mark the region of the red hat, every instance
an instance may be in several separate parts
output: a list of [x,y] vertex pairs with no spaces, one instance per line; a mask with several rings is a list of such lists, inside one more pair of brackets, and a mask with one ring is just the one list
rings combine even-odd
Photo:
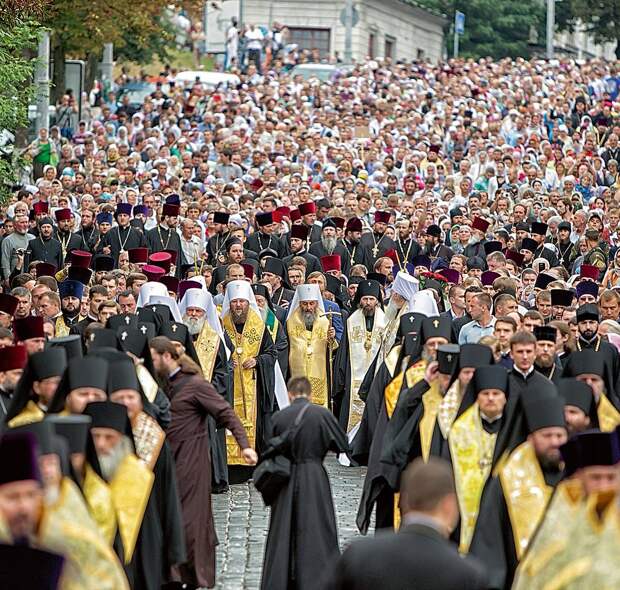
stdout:
[[182,300],[184,296],[186,291],[190,289],[202,289],[203,287],[201,283],[197,281],[189,279],[190,280],[186,280],[180,281],[178,288],[178,296],[179,300]]
[[178,256],[178,252],[176,250],[170,249],[165,249],[163,252],[170,254],[171,258],[171,263],[172,265],[176,265],[177,260]]
[[57,267],[50,263],[41,262],[36,265],[35,269],[37,277],[41,277],[46,276],[54,277],[57,271]]
[[301,214],[299,210],[300,209],[292,209],[290,212],[290,218],[292,222],[296,221],[301,220],[302,215]]
[[4,347],[2,349],[2,354],[0,354],[0,372],[4,372],[24,368],[26,364],[28,355],[25,346],[18,344],[17,345]]
[[33,204],[33,208],[35,215],[39,215],[48,213],[49,209],[49,203],[47,202],[40,201]]
[[471,227],[473,229],[478,230],[484,233],[486,233],[490,225],[490,222],[480,217],[474,217]]
[[86,251],[78,250],[73,250],[70,254],[70,262],[72,266],[85,268],[89,268],[92,257],[92,254]]
[[355,217],[352,217],[346,222],[345,231],[349,232],[360,231],[360,233],[363,229],[363,225],[362,222],[359,218]]
[[459,284],[461,276],[459,272],[453,269],[448,268],[440,270],[438,274],[440,274],[445,277],[447,282],[451,284]]
[[310,229],[308,226],[301,224],[291,226],[290,237],[299,239],[306,240],[310,231]]
[[580,268],[580,278],[584,278],[589,279],[596,281],[599,276],[599,270],[595,265],[582,264]]
[[23,318],[15,319],[13,323],[13,330],[16,342],[21,342],[25,340],[36,338],[45,338],[44,325],[44,321],[42,316],[28,316]]
[[147,276],[148,281],[158,281],[161,277],[165,275],[165,271],[161,267],[147,264],[142,268],[142,272]]
[[250,187],[253,191],[257,191],[264,186],[264,182],[260,179],[256,178],[258,179],[254,179],[250,184]]
[[279,213],[284,217],[289,217],[290,219],[291,209],[288,207],[284,206],[280,206],[275,210]]
[[13,316],[17,308],[19,301],[16,297],[8,294],[0,294],[0,312],[8,315]]
[[310,214],[316,213],[316,205],[313,201],[309,201],[309,202],[299,204],[298,209],[301,216],[304,216]]
[[385,223],[385,224],[389,223],[390,218],[392,214],[388,211],[375,211],[374,216],[374,222],[377,223]]
[[345,218],[336,216],[331,218],[335,223],[337,228],[342,230],[344,228],[345,224]]
[[150,265],[157,266],[164,270],[164,274],[167,274],[170,270],[171,265],[172,261],[172,256],[167,252],[158,252],[150,255],[148,260]]
[[506,249],[505,254],[507,260],[511,260],[516,263],[517,266],[520,267],[523,265],[524,259],[524,255],[517,251],[513,250],[507,250]]
[[324,272],[335,271],[341,271],[341,257],[338,255],[330,255],[328,256],[324,256],[320,258],[320,261]]
[[169,292],[173,292],[178,295],[179,283],[179,279],[173,276],[167,275],[159,278],[158,281],[164,284]]
[[162,208],[162,217],[169,216],[174,217],[179,216],[180,206],[175,204],[169,203],[165,203]]
[[55,217],[58,223],[59,222],[65,220],[69,220],[71,219],[73,215],[72,211],[68,208],[63,208],[65,209],[57,209],[55,212]]
[[397,253],[395,249],[391,249],[387,251],[386,251],[384,255],[386,257],[390,258],[395,266],[400,266]]
[[247,278],[251,281],[253,280],[255,272],[255,268],[251,264],[243,263],[241,265],[243,268],[246,279]]
[[274,223],[281,223],[283,218],[283,216],[281,212],[280,213],[277,209],[272,212],[272,218]]
[[132,248],[128,250],[128,257],[130,263],[138,264],[140,263],[144,264],[148,262],[148,248],[144,247],[140,247],[138,248]]

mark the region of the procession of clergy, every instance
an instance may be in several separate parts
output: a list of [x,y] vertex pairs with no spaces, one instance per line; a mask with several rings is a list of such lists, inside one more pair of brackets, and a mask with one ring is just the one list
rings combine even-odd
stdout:
[[[463,556],[484,566],[490,588],[619,588],[620,574],[614,562],[620,547],[620,412],[620,364],[617,349],[598,333],[600,318],[598,303],[580,303],[576,310],[576,340],[572,351],[554,321],[520,325],[500,308],[510,290],[497,273],[488,280],[458,284],[429,272],[433,258],[422,254],[401,265],[398,256],[389,273],[350,274],[344,283],[341,255],[322,257],[320,267],[289,286],[291,262],[259,242],[277,248],[281,240],[260,230],[273,224],[272,213],[257,214],[256,254],[239,265],[229,255],[244,244],[229,233],[227,214],[217,213],[221,231],[208,242],[218,264],[209,284],[197,264],[177,273],[175,251],[151,253],[140,245],[128,250],[131,269],[125,290],[112,294],[102,284],[119,259],[78,250],[67,252],[67,264],[59,271],[41,262],[36,270],[36,288],[44,284],[41,297],[57,294],[60,306],[51,336],[42,315],[18,312],[19,296],[0,294],[3,346],[0,352],[0,410],[3,428],[0,446],[0,555],[19,561],[27,544],[33,580],[60,578],[60,588],[109,590],[214,586],[216,537],[211,509],[211,493],[248,480],[272,433],[272,416],[289,405],[286,381],[299,376],[309,379],[312,402],[334,414],[342,434],[338,459],[352,469],[368,466],[357,519],[360,532],[398,529],[400,475],[414,458],[442,457],[452,464],[460,518],[451,536]],[[339,556],[330,487],[320,499],[332,518],[311,524],[330,538],[323,562],[304,565],[321,569]],[[294,524],[286,528],[291,538],[266,541],[270,565],[281,558],[300,567],[306,556],[295,553]],[[359,252],[374,263],[379,259],[375,233],[368,232],[376,248],[359,244]],[[293,224],[289,238],[304,243],[314,228]],[[360,219],[348,219],[346,232],[361,232]],[[319,259],[295,244],[309,267]],[[110,297],[125,305],[102,314]],[[175,204],[165,207],[164,215],[179,214]],[[325,218],[319,232],[337,227]],[[374,223],[385,224],[385,213],[378,211]]]

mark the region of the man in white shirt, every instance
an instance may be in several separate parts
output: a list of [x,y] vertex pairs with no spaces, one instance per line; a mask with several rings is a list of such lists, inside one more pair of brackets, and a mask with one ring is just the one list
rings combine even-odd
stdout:
[[250,24],[248,29],[245,34],[247,53],[247,61],[248,65],[253,62],[255,65],[259,74],[261,74],[261,55],[262,51],[263,35],[262,31],[253,24]]

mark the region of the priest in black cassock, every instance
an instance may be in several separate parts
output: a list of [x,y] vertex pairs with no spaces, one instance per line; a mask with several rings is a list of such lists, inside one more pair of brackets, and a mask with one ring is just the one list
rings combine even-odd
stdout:
[[288,279],[286,266],[281,259],[269,256],[265,259],[262,274],[263,278],[270,282],[272,289],[272,293],[271,298],[275,305],[287,307],[293,299],[295,292],[288,288]]
[[355,216],[347,220],[344,230],[344,237],[341,242],[347,251],[342,259],[343,271],[348,276],[351,267],[357,264],[362,264],[368,269],[372,269],[372,255],[369,247],[361,243],[363,225],[361,220]]
[[245,247],[259,254],[265,250],[272,250],[281,259],[289,253],[286,245],[283,240],[274,234],[276,228],[271,211],[266,213],[256,213],[255,220],[257,230],[246,240]]
[[510,453],[492,478],[488,480],[482,495],[479,513],[470,549],[470,553],[482,561],[486,567],[490,578],[489,590],[510,589],[517,566],[543,517],[553,490],[562,478],[560,447],[567,441],[567,432],[564,419],[564,403],[553,384],[548,381],[545,388],[530,387],[528,391],[528,398],[523,405],[528,430],[527,439]]
[[[178,204],[170,203],[166,202],[162,207],[161,222],[154,228],[146,232],[146,244],[151,254],[162,252],[177,252],[176,260],[180,260],[181,250],[181,246],[180,237],[176,229],[178,224],[178,217],[180,208]],[[176,264],[176,276],[180,278],[180,264]]]
[[[74,217],[73,213],[70,208],[69,208],[55,210],[55,214],[57,225],[55,237],[60,243],[63,257],[63,262],[68,259],[68,255],[72,250],[79,249],[81,240],[78,236],[71,231]],[[62,268],[61,264],[58,268]]]
[[306,277],[316,271],[321,271],[321,266],[318,258],[314,255],[308,252],[306,248],[308,235],[308,228],[303,225],[293,225],[289,233],[289,247],[291,254],[282,259],[287,267],[291,264],[292,259],[296,257],[302,257],[306,262]]
[[118,263],[118,258],[121,251],[126,251],[130,249],[143,247],[147,246],[144,234],[130,225],[130,217],[132,210],[131,204],[127,203],[118,203],[115,214],[117,225],[113,227],[103,236],[99,245],[99,250],[104,254],[112,257],[117,265]]
[[220,256],[224,254],[224,249],[227,239],[231,236],[228,225],[230,214],[225,212],[215,211],[213,214],[213,225],[215,233],[209,237],[206,247],[206,251],[208,263],[215,267],[221,263]]
[[272,506],[262,574],[261,586],[262,590],[277,590],[289,588],[307,589],[316,588],[319,576],[339,552],[336,522],[329,479],[322,463],[327,452],[348,453],[347,437],[330,411],[318,405],[312,403],[310,382],[304,376],[289,380],[288,388],[291,405],[273,416],[272,436],[280,436],[299,419],[290,455],[292,459],[291,477],[279,492]]
[[[321,232],[321,239],[313,243],[309,249],[310,254],[320,259],[326,256],[339,255],[342,260],[348,259],[345,246],[338,241],[336,224],[333,219],[329,218],[323,221]],[[343,268],[343,272],[347,273],[349,269]]]
[[30,240],[28,244],[26,268],[30,262],[37,261],[45,262],[53,265],[58,269],[63,268],[64,259],[61,244],[54,236],[53,220],[49,217],[44,217],[38,223],[39,229],[38,236]]
[[395,248],[395,242],[385,233],[391,216],[390,211],[375,211],[374,216],[373,232],[362,234],[360,244],[370,250],[370,260],[372,266],[380,258],[386,255],[386,252]]

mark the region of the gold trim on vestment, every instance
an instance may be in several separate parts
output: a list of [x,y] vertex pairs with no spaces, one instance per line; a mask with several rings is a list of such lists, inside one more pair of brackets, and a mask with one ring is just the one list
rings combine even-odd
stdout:
[[420,420],[419,428],[422,457],[425,463],[429,459],[433,434],[436,422],[439,406],[443,398],[439,390],[437,379],[431,383],[430,388],[422,397],[423,409],[423,415]]
[[291,377],[306,377],[311,385],[311,401],[328,409],[328,385],[327,366],[328,344],[327,333],[330,327],[329,319],[324,316],[316,317],[311,331],[307,330],[301,314],[301,309],[299,308],[286,320],[286,326],[289,342],[289,369]]
[[140,362],[135,365],[137,377],[144,393],[149,402],[153,403],[156,397],[159,386],[147,368]]
[[219,348],[220,338],[218,334],[206,320],[195,343],[195,349],[201,366],[204,379],[211,382],[214,368]]
[[85,473],[82,487],[85,499],[90,513],[98,527],[106,542],[111,546],[113,545],[117,527],[116,516],[112,500],[112,494],[106,482],[93,470],[91,466],[87,463],[85,467]]
[[520,445],[511,453],[506,462],[499,471],[499,475],[512,527],[517,558],[521,559],[533,534],[544,515],[553,488],[546,484],[544,476],[532,445],[526,441]]
[[480,416],[478,404],[474,403],[453,423],[448,437],[460,514],[460,536],[459,551],[467,554],[472,539],[479,512],[482,492],[491,471],[494,450],[497,437],[497,433],[492,434],[485,431]]
[[605,394],[601,394],[597,407],[597,413],[600,430],[603,432],[613,432],[617,426],[620,425],[620,414],[617,410],[611,403]]
[[13,428],[42,421],[45,417],[45,413],[33,400],[29,400],[22,411],[8,422],[8,427]]
[[[256,424],[259,400],[257,395],[256,380],[256,368],[243,369],[242,365],[246,360],[258,357],[265,327],[261,318],[253,309],[249,307],[247,319],[244,325],[242,335],[237,332],[230,313],[223,318],[223,325],[233,344],[232,358],[236,361],[237,365],[233,372],[234,378],[233,406],[236,414],[245,429],[251,449],[256,447]],[[226,438],[228,465],[246,465],[240,449],[233,435],[227,432]]]
[[132,427],[137,456],[153,471],[165,440],[165,433],[154,418],[143,411],[137,415]]

